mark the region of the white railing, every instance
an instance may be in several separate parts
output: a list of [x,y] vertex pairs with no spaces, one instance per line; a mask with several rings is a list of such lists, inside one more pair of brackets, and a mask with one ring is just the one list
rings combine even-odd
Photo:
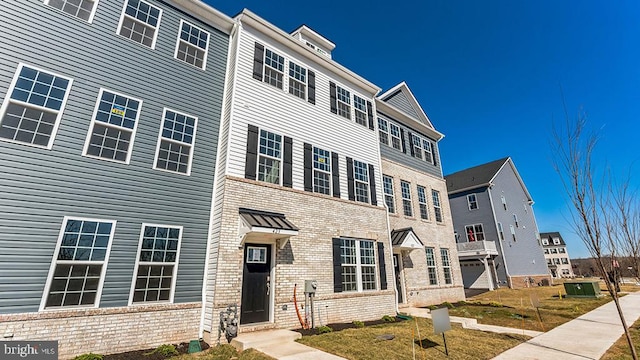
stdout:
[[457,248],[459,256],[480,255],[498,255],[496,245],[494,241],[475,241],[473,242],[466,242],[457,244]]

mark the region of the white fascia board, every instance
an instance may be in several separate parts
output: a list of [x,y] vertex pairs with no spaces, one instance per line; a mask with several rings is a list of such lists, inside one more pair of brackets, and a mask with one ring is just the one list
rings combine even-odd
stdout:
[[434,140],[439,141],[444,138],[445,135],[421,122],[417,120],[408,114],[390,104],[387,103],[380,99],[380,97],[375,97],[376,108],[383,113],[390,116],[395,120],[409,127],[420,131],[429,136],[434,138]]
[[508,157],[506,161],[494,175],[490,180],[490,184],[493,184],[495,179],[500,172],[502,171],[507,163],[510,164],[511,168],[516,176],[527,198],[531,203],[532,206],[534,202],[532,198],[513,162],[511,158],[512,157]]
[[166,0],[167,3],[172,6],[217,29],[229,35],[235,25],[235,21],[230,17],[200,0]]

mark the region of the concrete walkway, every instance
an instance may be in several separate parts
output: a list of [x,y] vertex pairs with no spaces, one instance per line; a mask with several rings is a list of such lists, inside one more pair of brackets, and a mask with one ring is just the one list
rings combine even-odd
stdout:
[[278,330],[270,330],[241,334],[230,343],[240,351],[250,348],[253,348],[276,359],[283,360],[347,360],[341,357],[327,353],[317,349],[295,342],[295,340],[301,338],[301,333],[288,330],[276,329]]
[[[493,358],[498,360],[527,359],[555,359],[572,360],[599,359],[624,333],[613,301],[600,307],[513,348]],[[635,292],[620,298],[620,302],[627,324],[632,325],[640,316],[640,292]]]
[[[533,337],[543,334],[542,332],[506,327],[482,324],[478,324],[476,319],[451,316],[450,319],[452,323],[460,323],[463,328],[498,333],[504,333],[521,334]],[[431,318],[430,309],[409,307],[400,310],[414,317]]]

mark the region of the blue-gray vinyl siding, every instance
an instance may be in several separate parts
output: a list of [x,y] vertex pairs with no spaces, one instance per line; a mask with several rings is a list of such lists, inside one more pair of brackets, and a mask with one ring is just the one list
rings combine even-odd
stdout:
[[[404,132],[404,149],[406,149],[406,153],[402,151],[379,142],[381,157],[414,169],[430,174],[439,178],[442,178],[441,168],[439,154],[438,143],[435,141],[417,131],[406,126],[387,115],[378,112],[377,116],[382,118],[399,126]],[[430,140],[432,144],[432,148],[434,159],[436,159],[435,164],[429,163],[423,159],[416,158],[411,155],[409,133],[419,135],[421,138]]]
[[[467,242],[467,238],[465,228],[467,225],[482,224],[484,233],[485,240],[490,241],[498,241],[498,236],[496,227],[487,190],[486,187],[464,192],[457,193],[449,196],[449,201],[453,220],[454,230],[458,235],[458,243]],[[468,194],[476,194],[478,208],[474,210],[469,210],[467,198]]]
[[416,109],[411,105],[411,101],[406,97],[405,93],[399,90],[393,94],[389,97],[384,100],[385,102],[390,104],[415,118],[420,118]]
[[[0,141],[0,289],[0,314],[38,311],[61,225],[64,216],[117,220],[100,307],[127,306],[142,223],[184,226],[175,292],[175,302],[201,301],[205,258],[228,42],[228,36],[172,8],[163,2],[146,0],[163,9],[155,50],[116,35],[124,0],[99,1],[94,21],[89,24],[43,4],[42,0],[14,0],[2,2],[2,22],[0,26],[0,99],[4,99],[19,62],[71,78],[73,83],[52,150]],[[81,156],[98,94],[101,87],[143,100],[129,165]],[[198,117],[191,176],[152,169],[161,122],[163,106]],[[210,32],[207,68],[203,71],[173,58],[181,18]]]

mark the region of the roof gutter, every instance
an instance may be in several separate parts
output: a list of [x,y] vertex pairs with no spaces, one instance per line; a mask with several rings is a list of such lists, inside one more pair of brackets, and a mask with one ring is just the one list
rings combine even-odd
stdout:
[[174,7],[213,27],[227,34],[232,32],[236,22],[230,17],[200,0],[164,0],[169,4]]

